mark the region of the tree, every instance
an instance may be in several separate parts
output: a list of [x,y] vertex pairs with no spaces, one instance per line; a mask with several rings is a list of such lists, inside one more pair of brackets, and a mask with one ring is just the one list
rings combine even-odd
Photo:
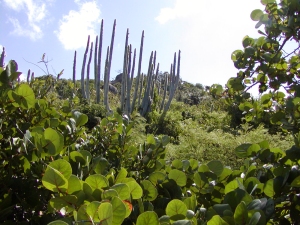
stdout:
[[[242,42],[244,49],[234,51],[231,56],[235,66],[239,71],[236,76],[229,79],[227,84],[228,94],[231,100],[239,103],[239,109],[246,112],[246,120],[249,122],[253,120],[259,120],[264,116],[264,112],[268,111],[270,115],[270,123],[281,125],[284,130],[292,131],[295,135],[299,132],[300,125],[299,121],[300,117],[300,112],[298,108],[300,105],[300,70],[299,44],[300,34],[300,5],[299,1],[293,0],[262,0],[261,2],[265,7],[264,11],[257,9],[251,13],[251,19],[257,22],[256,27],[261,35],[258,39],[245,36]],[[258,90],[261,95],[260,101],[253,100],[247,91],[258,86]],[[276,110],[274,110],[274,103],[277,105]]]

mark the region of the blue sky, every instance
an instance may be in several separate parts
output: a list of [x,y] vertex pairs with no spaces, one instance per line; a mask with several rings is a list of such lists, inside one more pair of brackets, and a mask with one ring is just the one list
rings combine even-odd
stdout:
[[205,0],[130,0],[123,1],[119,0],[60,0],[0,0],[0,47],[4,46],[6,50],[6,61],[13,59],[18,62],[20,71],[27,75],[28,68],[35,72],[36,77],[45,73],[37,67],[25,61],[26,60],[45,68],[39,62],[44,52],[49,62],[49,69],[52,74],[58,73],[64,68],[63,78],[72,78],[72,72],[74,52],[77,49],[77,78],[79,78],[86,44],[87,36],[91,34],[91,41],[95,41],[95,37],[99,32],[101,19],[104,20],[104,38],[102,57],[105,53],[110,41],[114,18],[117,20],[115,41],[111,72],[111,79],[113,79],[123,67],[123,59],[126,31],[129,27],[129,43],[136,49],[138,55],[142,31],[145,31],[142,71],[146,72],[151,51],[157,50],[157,60],[160,64],[160,71],[169,71],[175,51],[181,50],[181,78],[185,81],[207,85],[218,84],[224,85],[230,77],[236,76],[237,70],[230,59],[232,51],[242,48],[242,40],[244,36],[258,37],[259,35],[254,27],[256,23],[250,20],[250,13],[257,8],[264,9],[259,0],[232,0],[228,1],[220,0],[211,1]]

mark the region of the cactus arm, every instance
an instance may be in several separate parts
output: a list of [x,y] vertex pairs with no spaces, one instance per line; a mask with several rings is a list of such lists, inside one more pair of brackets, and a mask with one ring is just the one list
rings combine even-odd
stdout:
[[100,82],[101,78],[100,74],[101,68],[101,63],[102,51],[103,35],[103,20],[102,18],[101,24],[99,40],[98,58],[97,71],[97,77],[96,94],[96,103],[100,104]]
[[[142,55],[143,50],[144,34],[144,30],[142,33],[141,40],[139,56],[138,68],[137,75],[136,83],[135,88],[134,95],[131,108],[133,112],[134,108],[135,110],[135,106],[137,95],[141,74],[140,75],[141,71]],[[138,103],[139,106],[140,102],[140,100]]]
[[110,110],[108,98],[109,82],[108,76],[109,64],[109,47],[108,45],[107,52],[105,63],[104,80],[104,105],[106,106],[106,110],[109,112]]
[[98,67],[97,63],[97,59],[98,53],[97,55],[98,51],[98,34],[96,37],[95,45],[94,60],[94,87],[96,91],[97,85],[97,65]]
[[81,73],[81,85],[82,97],[85,98],[86,98],[85,88],[84,81],[84,74],[87,55],[89,46],[90,39],[90,35],[88,35],[88,37],[86,49],[84,55],[82,68]]
[[125,45],[124,53],[123,66],[122,80],[121,91],[121,103],[120,108],[123,113],[124,110],[125,97],[126,89],[126,85],[128,69],[128,51],[129,49],[128,44],[129,30],[128,28],[126,32]]
[[87,66],[87,72],[86,87],[86,96],[87,100],[90,100],[90,91],[89,87],[90,73],[90,66],[92,57],[93,47],[93,42],[91,42],[91,45],[89,58]]
[[76,50],[74,54],[73,69],[73,77],[74,89],[75,91],[76,85],[76,58],[77,52]]

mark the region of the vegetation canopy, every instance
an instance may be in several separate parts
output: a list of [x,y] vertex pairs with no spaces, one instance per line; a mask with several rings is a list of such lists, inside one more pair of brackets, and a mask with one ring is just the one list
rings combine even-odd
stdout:
[[[300,144],[299,121],[300,92],[298,81],[299,51],[300,3],[295,0],[262,0],[265,10],[254,10],[250,17],[257,22],[256,28],[264,27],[258,32],[263,36],[256,39],[246,36],[243,40],[244,49],[234,51],[231,58],[239,70],[236,77],[230,78],[224,91],[221,85],[214,84],[210,87],[179,81],[180,50],[168,72],[154,71],[156,53],[152,53],[149,62],[149,70],[145,77],[139,70],[137,78],[131,77],[131,48],[126,34],[123,74],[121,84],[115,86],[119,93],[109,93],[109,66],[113,43],[107,52],[104,81],[99,79],[98,72],[92,80],[82,72],[80,81],[76,81],[74,72],[73,80],[60,79],[62,72],[55,77],[50,74],[37,78],[28,72],[27,82],[20,82],[17,62],[12,60],[4,67],[4,50],[1,55],[0,66],[0,220],[2,224],[108,224],[165,225],[220,224],[225,225],[296,224],[300,223]],[[257,86],[261,94],[259,99],[252,98],[248,90]],[[100,83],[104,85],[103,98],[100,102]],[[288,53],[286,48],[292,40],[294,49]],[[95,58],[95,67],[99,68],[99,58]],[[85,71],[85,55],[82,70]],[[43,54],[42,61],[47,65]]]

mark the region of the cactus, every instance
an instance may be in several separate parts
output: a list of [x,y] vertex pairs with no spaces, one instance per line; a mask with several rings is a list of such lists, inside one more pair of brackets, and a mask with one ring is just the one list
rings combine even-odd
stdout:
[[120,108],[123,113],[124,110],[125,95],[126,89],[127,80],[128,66],[128,49],[129,51],[128,43],[129,29],[127,29],[125,41],[125,48],[124,52],[123,67],[122,81],[121,90],[121,106]]
[[87,72],[86,87],[86,97],[89,102],[90,99],[90,92],[89,88],[90,68],[91,61],[92,57],[93,47],[93,42],[91,42],[91,45],[89,58],[87,66]]
[[30,72],[31,72],[29,68],[27,75],[27,83],[31,82],[30,81]]
[[81,85],[82,97],[85,98],[86,98],[85,88],[84,81],[84,77],[85,77],[84,75],[86,60],[87,55],[89,46],[90,39],[90,35],[88,35],[88,37],[86,49],[84,55],[82,68],[81,73]]
[[141,76],[140,89],[139,93],[138,97],[139,95],[138,100],[138,105],[140,108],[141,101],[140,103],[141,99],[141,96],[143,88],[144,76],[143,72],[140,76]]
[[152,50],[151,55],[149,61],[148,71],[147,78],[146,88],[145,90],[143,99],[140,112],[142,116],[145,116],[149,109],[149,107],[151,103],[150,89],[152,85],[151,85],[153,81],[153,70],[154,66],[152,62],[153,62],[153,52]]
[[178,57],[177,74],[175,77],[176,63],[176,52],[174,55],[174,62],[171,76],[171,80],[169,94],[169,99],[164,109],[164,112],[167,112],[170,106],[172,100],[174,96],[175,92],[177,88],[180,77],[180,51],[179,49]]
[[[137,75],[135,89],[132,103],[131,107],[131,111],[132,113],[135,108],[135,106],[137,95],[141,75],[141,71],[142,55],[143,50],[144,34],[144,30],[142,33],[141,40],[139,56],[138,70]],[[138,106],[140,103],[141,102],[138,102]]]
[[102,50],[103,34],[103,20],[102,18],[101,24],[99,40],[98,58],[97,70],[96,87],[96,103],[100,104],[100,90],[101,70],[101,62]]
[[[162,111],[164,107],[164,103],[166,98],[167,88],[169,84],[168,83],[168,79],[169,81],[168,77],[168,73],[165,73],[164,84],[164,91],[162,100],[160,108],[160,111]],[[171,65],[170,74],[172,70],[172,63]]]
[[134,49],[133,61],[133,65],[132,65],[130,77],[128,75],[129,80],[128,78],[128,83],[127,87],[128,85],[127,96],[127,104],[126,102],[127,107],[127,111],[128,115],[130,114],[132,110],[131,109],[130,100],[130,96],[133,80],[134,73],[135,67],[136,51],[136,49]]
[[109,49],[109,45],[107,48],[106,60],[105,61],[104,79],[104,104],[106,107],[106,109],[108,112],[111,111],[109,105],[108,96],[109,84],[108,86],[109,81],[108,78],[109,62],[109,54],[110,50]]
[[[94,88],[96,91],[97,85],[97,74],[98,68],[97,70],[98,64],[97,66],[98,47],[98,35],[96,36],[95,45],[94,60]],[[96,102],[96,99],[95,100]]]
[[5,54],[5,49],[3,46],[2,52],[0,58],[0,67],[4,67],[5,65],[4,60],[6,55]]
[[77,53],[76,50],[74,54],[73,69],[73,77],[74,89],[75,91],[76,85],[76,57]]

